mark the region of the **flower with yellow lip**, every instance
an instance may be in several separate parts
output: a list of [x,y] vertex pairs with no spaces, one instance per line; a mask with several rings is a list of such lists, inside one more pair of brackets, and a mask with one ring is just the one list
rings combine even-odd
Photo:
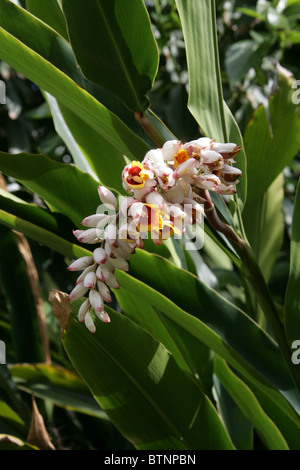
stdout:
[[147,181],[150,176],[150,172],[144,168],[142,164],[138,161],[132,161],[131,164],[126,166],[123,173],[123,179],[127,184],[129,186],[132,188],[136,189],[141,188],[145,185],[146,179]]
[[166,211],[162,208],[155,204],[144,204],[144,208],[143,213],[140,218],[138,222],[139,231],[142,237],[145,238],[145,234],[151,233],[151,238],[155,243],[159,244],[163,241],[171,237],[176,233],[176,235],[180,235],[183,233],[176,226],[174,222],[170,220]]
[[185,150],[182,149],[178,151],[178,152],[174,157],[174,168],[176,168],[182,163],[186,161],[190,158],[188,152]]

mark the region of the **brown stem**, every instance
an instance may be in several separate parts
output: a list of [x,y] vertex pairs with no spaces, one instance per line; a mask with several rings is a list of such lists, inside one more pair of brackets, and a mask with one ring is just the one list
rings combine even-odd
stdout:
[[139,111],[134,113],[135,118],[140,124],[143,128],[144,130],[154,143],[157,147],[161,148],[165,142],[166,140],[159,131],[156,126],[154,126],[148,116]]
[[207,219],[212,227],[218,231],[224,234],[228,239],[232,241],[240,247],[242,242],[242,241],[237,235],[231,227],[222,221],[219,218],[214,205],[212,201],[208,190],[202,190],[200,194],[204,204],[204,208]]

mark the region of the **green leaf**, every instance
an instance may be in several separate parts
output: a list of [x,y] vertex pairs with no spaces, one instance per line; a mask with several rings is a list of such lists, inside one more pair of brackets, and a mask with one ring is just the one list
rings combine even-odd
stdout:
[[214,359],[214,370],[223,385],[245,415],[253,424],[260,437],[269,450],[288,450],[289,448],[284,438],[276,426],[264,411],[253,393],[241,379],[231,371],[226,362],[215,356]]
[[5,434],[0,434],[0,450],[8,450],[12,451],[23,450],[21,451],[28,450],[39,450],[38,448],[31,445],[17,438],[13,435]]
[[253,40],[247,39],[236,42],[227,49],[226,54],[225,61],[226,71],[229,78],[232,82],[238,81],[244,78],[248,72],[250,68],[255,66],[260,63],[266,51],[268,44],[264,43],[260,44]]
[[[290,272],[285,299],[284,314],[286,334],[291,348],[291,353],[295,349],[294,355],[296,356],[295,360],[299,363],[299,353],[297,354],[297,347],[299,351],[300,341],[300,327],[299,323],[300,305],[300,295],[299,291],[300,273],[300,225],[299,221],[300,205],[300,182],[298,184],[295,201],[292,226],[290,260]],[[296,347],[292,345],[295,340],[296,342]]]
[[[96,321],[97,331],[93,336],[72,314],[63,342],[66,351],[76,369],[89,386],[94,396],[104,410],[123,435],[139,449],[163,450],[212,449],[234,449],[217,414],[216,410],[206,396],[202,394],[196,383],[177,366],[171,354],[150,335],[127,318],[109,309],[108,311],[112,321],[109,325]],[[74,308],[74,313],[79,308],[78,304]],[[172,390],[172,400],[170,400],[170,390]]]
[[1,210],[22,218],[28,221],[65,238],[73,242],[74,240],[72,232],[74,227],[71,221],[66,217],[61,214],[56,214],[48,212],[47,210],[34,204],[28,203],[11,193],[0,188],[0,206]]
[[15,234],[9,229],[0,225],[0,280],[3,293],[6,301],[12,327],[12,338],[15,356],[16,361],[33,362],[44,361],[44,356],[38,321],[38,315],[36,301],[33,293],[25,260],[19,249]]
[[56,405],[63,407],[69,410],[86,414],[107,420],[106,414],[101,410],[96,402],[93,398],[86,384],[75,374],[67,369],[61,367],[44,364],[15,364],[10,366],[10,372],[19,389],[35,395],[37,397],[48,400]]
[[[90,91],[91,87],[82,76],[76,65],[70,45],[52,29],[29,13],[8,0],[1,0],[0,7],[0,58],[5,61],[43,89],[48,92],[83,120],[112,145],[129,158],[134,160],[137,156],[144,155],[150,147],[133,132],[114,114],[83,88],[87,87]],[[18,27],[22,23],[22,28]]]
[[241,374],[242,379],[252,390],[264,410],[280,431],[284,437],[290,449],[297,450],[299,449],[299,443],[300,421],[299,414],[296,414],[291,408],[287,407],[278,392],[274,390],[268,390],[268,394],[264,393],[263,389],[253,382],[249,381],[245,375]]
[[255,9],[251,8],[237,8],[236,10],[244,14],[245,15],[252,17],[257,18],[262,21],[264,21],[265,18],[264,15],[261,14],[256,11]]
[[217,406],[223,421],[234,444],[238,450],[253,450],[253,427],[250,421],[245,416],[218,379],[218,378],[214,373],[214,387],[217,398]]
[[18,437],[26,438],[28,432],[28,428],[24,422],[16,412],[6,403],[0,399],[0,434],[12,434]]
[[282,170],[288,165],[297,153],[300,148],[300,108],[296,106],[293,102],[292,96],[293,92],[292,85],[294,79],[290,72],[278,65],[277,69],[278,91],[270,97],[268,113],[262,105],[256,110],[244,133],[244,143],[248,158],[248,192],[247,199],[249,203],[258,197],[263,195]]
[[99,0],[85,4],[80,0],[63,0],[62,4],[68,27],[68,33],[77,60],[85,77],[111,90],[125,102],[132,111],[143,111],[148,107],[149,101],[145,95],[151,88],[157,72],[158,62],[158,49],[153,35],[149,18],[143,1],[125,2],[121,0],[114,0],[108,1]]
[[[177,6],[182,24],[186,50],[189,76],[189,94],[188,107],[206,136],[221,142],[234,142],[243,148],[242,140],[239,129],[229,109],[224,102],[223,98],[217,42],[216,27],[215,1],[198,3],[193,0],[176,0]],[[246,166],[245,155],[242,149],[238,156],[238,165],[243,173],[243,177],[237,187],[239,196],[244,203],[246,196]]]
[[83,170],[88,172],[104,185],[121,193],[124,193],[121,176],[125,163],[122,153],[113,146],[97,132],[64,105],[58,103],[55,99],[48,94],[47,98],[50,105],[55,126],[57,131],[68,147],[77,166]]
[[180,368],[192,376],[198,381],[203,391],[209,396],[211,395],[212,383],[212,371],[211,352],[206,346],[175,323],[144,299],[142,302],[138,292],[134,294],[127,289],[120,289],[115,293],[118,301],[122,308],[122,310],[128,317],[147,331],[157,340],[162,343],[175,359]]
[[277,258],[282,245],[284,233],[283,201],[284,193],[284,179],[281,173],[262,196],[260,195],[254,199],[248,200],[243,212],[243,219],[248,241],[252,248],[264,277],[268,281],[270,277],[272,269]]
[[0,223],[12,229],[14,229],[23,233],[30,238],[40,243],[45,245],[63,255],[71,258],[75,258],[91,254],[91,252],[80,246],[68,241],[52,232],[37,225],[29,221],[10,213],[0,209]]
[[89,175],[83,172],[73,165],[60,163],[44,155],[34,154],[21,154],[13,155],[0,152],[0,168],[2,172],[14,178],[36,193],[49,204],[52,209],[62,213],[69,217],[78,227],[85,216],[95,213],[100,201],[97,191],[98,183]]
[[[131,272],[136,279],[122,272],[117,273],[120,287],[139,297],[142,306],[145,302],[151,305],[160,312],[169,320],[184,329],[191,335],[210,348],[236,368],[246,373],[248,377],[263,384],[270,383],[299,410],[299,396],[289,375],[282,357],[276,345],[263,330],[238,308],[213,290],[202,283],[192,274],[178,268],[168,261],[156,256],[137,250],[130,260]],[[147,330],[151,321],[151,317],[145,325]],[[136,314],[127,311],[128,316]],[[259,351],[264,351],[263,359]],[[142,316],[140,322],[144,321]],[[134,320],[138,321],[135,315]]]
[[68,36],[65,19],[57,0],[26,0],[27,10],[51,27],[65,39],[68,41]]

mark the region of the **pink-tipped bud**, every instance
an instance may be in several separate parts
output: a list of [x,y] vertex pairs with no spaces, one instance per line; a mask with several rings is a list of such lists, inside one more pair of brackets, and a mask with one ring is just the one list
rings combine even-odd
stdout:
[[89,310],[89,305],[90,307],[89,300],[90,299],[86,299],[81,305],[78,312],[78,321],[80,322],[84,322],[85,318],[86,315]]
[[108,279],[110,272],[107,266],[108,265],[99,265],[96,271],[96,275],[101,281],[106,282]]
[[106,282],[106,284],[110,287],[114,289],[119,289],[119,285],[115,276],[111,273],[110,273],[108,278]]
[[112,208],[117,209],[118,207],[118,202],[116,198],[112,192],[105,187],[103,186],[98,186],[98,190],[99,196],[101,201],[107,208],[112,209]]
[[95,287],[97,279],[95,272],[89,272],[84,278],[83,285],[84,283],[84,286],[90,289],[93,289]]
[[93,257],[95,262],[99,264],[105,264],[107,256],[105,250],[102,248],[96,248],[93,253]]
[[96,328],[91,315],[89,312],[87,312],[84,319],[85,323],[86,326],[91,333],[95,333],[96,332]]
[[127,217],[129,207],[135,202],[139,202],[137,200],[132,197],[127,197],[123,199],[120,205],[120,210],[121,214],[125,217]]
[[83,283],[84,280],[87,274],[93,271],[94,273],[96,269],[96,265],[94,264],[92,265],[87,267],[81,274],[77,279],[76,284]]
[[97,317],[103,322],[106,323],[110,323],[111,320],[110,319],[109,315],[104,311],[102,312],[95,312]]
[[101,281],[97,281],[97,286],[100,294],[106,302],[110,302],[112,301],[110,291],[106,284],[105,283]]
[[111,258],[110,261],[111,264],[117,269],[124,271],[129,271],[129,266],[128,262],[124,259],[120,257],[118,257],[115,259]]
[[94,261],[92,256],[84,256],[86,257],[82,257],[74,261],[67,269],[70,271],[78,271],[83,270],[87,267],[91,265]]
[[81,223],[83,225],[87,227],[96,228],[101,228],[103,227],[111,220],[112,216],[108,216],[107,214],[95,214],[85,218]]
[[141,202],[136,202],[131,205],[128,211],[128,215],[134,219],[138,220],[141,216],[143,212],[144,206],[145,205]]
[[77,238],[79,242],[90,244],[97,243],[99,240],[99,233],[98,229],[92,228],[89,229],[82,232]]
[[82,284],[84,283],[80,283],[75,286],[69,295],[68,299],[69,301],[73,301],[78,299],[84,296],[88,289]]
[[95,311],[102,311],[104,306],[103,301],[103,299],[98,292],[94,289],[91,289],[89,293],[89,300],[91,304]]
[[85,231],[83,230],[73,230],[73,235],[78,239]]

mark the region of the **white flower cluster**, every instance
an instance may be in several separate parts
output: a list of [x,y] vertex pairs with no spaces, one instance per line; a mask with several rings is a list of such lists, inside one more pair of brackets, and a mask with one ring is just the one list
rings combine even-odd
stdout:
[[111,302],[110,288],[119,288],[117,280],[114,274],[115,269],[129,271],[129,258],[137,247],[142,248],[149,233],[154,242],[158,244],[175,234],[180,236],[184,233],[187,225],[194,224],[200,220],[203,214],[202,196],[203,190],[215,191],[221,194],[234,194],[236,184],[242,172],[232,166],[233,159],[241,149],[234,143],[218,143],[208,138],[202,138],[184,144],[177,140],[167,141],[161,149],[155,149],[148,151],[142,162],[134,161],[125,167],[122,173],[123,188],[131,195],[121,201],[120,205],[112,192],[103,186],[99,186],[98,190],[101,202],[110,213],[96,213],[84,219],[82,223],[88,230],[77,230],[73,233],[80,242],[92,244],[101,244],[94,251],[92,256],[86,256],[78,259],[69,266],[69,271],[82,271],[74,288],[69,295],[70,301],[83,297],[88,291],[88,296],[81,306],[78,313],[79,321],[85,322],[88,329],[92,332],[96,330],[91,311],[91,307],[99,319],[104,322],[111,321],[104,309],[104,302]]

